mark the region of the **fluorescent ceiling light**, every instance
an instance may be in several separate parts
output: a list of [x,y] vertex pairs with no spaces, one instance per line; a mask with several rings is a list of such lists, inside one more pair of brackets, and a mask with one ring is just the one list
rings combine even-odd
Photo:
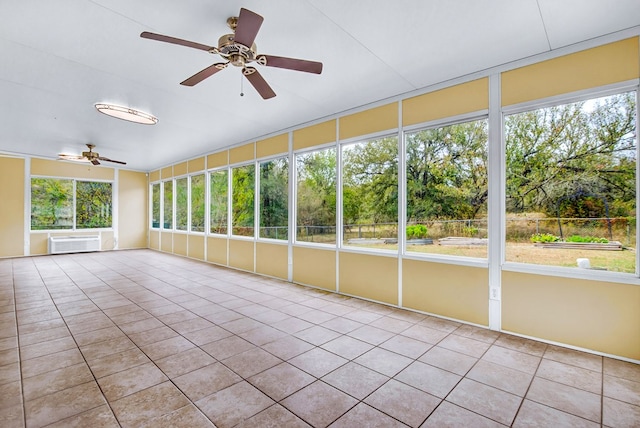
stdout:
[[100,112],[110,116],[136,123],[151,125],[155,124],[159,121],[155,116],[132,108],[105,103],[96,103],[95,108]]

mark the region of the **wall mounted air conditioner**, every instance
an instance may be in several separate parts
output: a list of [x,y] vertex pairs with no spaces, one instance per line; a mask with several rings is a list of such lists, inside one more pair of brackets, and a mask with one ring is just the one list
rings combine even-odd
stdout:
[[83,252],[100,251],[101,247],[100,235],[87,235],[85,236],[57,236],[49,238],[48,249],[49,254],[55,254],[70,253]]

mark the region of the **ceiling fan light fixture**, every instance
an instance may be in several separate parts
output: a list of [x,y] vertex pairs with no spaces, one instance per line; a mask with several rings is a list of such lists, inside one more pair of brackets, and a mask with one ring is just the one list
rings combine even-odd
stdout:
[[100,112],[109,116],[132,122],[141,124],[152,125],[156,124],[159,121],[156,117],[148,113],[128,107],[121,106],[107,103],[97,103],[93,106]]

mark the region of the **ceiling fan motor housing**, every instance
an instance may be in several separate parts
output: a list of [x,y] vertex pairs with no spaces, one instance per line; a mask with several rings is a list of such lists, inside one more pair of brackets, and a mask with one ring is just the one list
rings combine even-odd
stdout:
[[256,56],[257,47],[255,43],[250,48],[235,41],[234,34],[226,34],[219,38],[218,43],[217,53],[229,60],[232,65],[239,67],[244,67],[245,64],[255,60]]

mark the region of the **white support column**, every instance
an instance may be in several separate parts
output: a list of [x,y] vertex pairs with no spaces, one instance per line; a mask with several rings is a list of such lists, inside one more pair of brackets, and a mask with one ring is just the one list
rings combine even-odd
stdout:
[[489,283],[489,329],[501,331],[501,268],[504,260],[505,216],[505,157],[502,113],[501,108],[500,74],[492,74],[489,78],[489,122],[488,145],[488,239]]
[[30,241],[31,219],[31,158],[27,156],[24,160],[24,234],[24,256],[30,256]]
[[288,175],[288,190],[289,194],[288,203],[288,271],[288,282],[293,282],[293,243],[297,233],[297,223],[295,206],[297,206],[297,200],[296,169],[295,158],[293,154],[293,132],[288,132],[288,158],[289,162]]
[[398,101],[398,106],[398,225],[397,229],[398,261],[398,306],[403,307],[403,281],[402,264],[405,246],[406,236],[406,145],[404,140],[404,136],[402,122],[402,101]]
[[114,168],[114,180],[112,186],[112,217],[113,239],[113,250],[117,250],[119,247],[119,177],[119,168]]

